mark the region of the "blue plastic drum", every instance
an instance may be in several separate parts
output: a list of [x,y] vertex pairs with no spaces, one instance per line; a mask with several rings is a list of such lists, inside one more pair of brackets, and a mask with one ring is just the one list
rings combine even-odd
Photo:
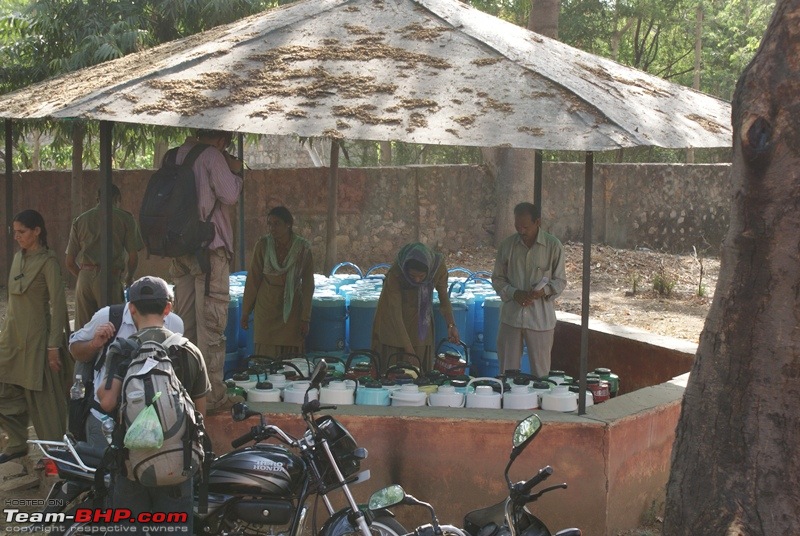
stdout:
[[[455,323],[463,342],[469,346],[470,344],[464,338],[467,333],[466,323],[467,321],[467,305],[465,300],[451,297],[451,303],[453,311],[453,315]],[[448,333],[447,324],[440,310],[440,304],[437,297],[434,302],[434,340],[439,341],[448,337]]]
[[497,340],[500,321],[500,309],[502,302],[499,296],[487,296],[484,301],[483,309],[484,313],[484,331],[483,341],[485,351],[490,352],[497,352]]
[[307,345],[308,351],[319,352],[331,352],[344,350],[346,345],[346,302],[344,297],[339,295],[327,295],[312,298],[312,311]]
[[371,342],[374,319],[378,301],[378,294],[366,294],[351,297],[349,308],[349,348],[354,349],[367,349],[371,348]]

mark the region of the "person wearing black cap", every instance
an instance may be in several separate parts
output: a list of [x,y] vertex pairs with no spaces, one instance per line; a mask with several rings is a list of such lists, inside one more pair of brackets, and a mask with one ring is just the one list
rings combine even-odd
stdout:
[[[147,487],[125,476],[115,475],[111,503],[114,508],[127,508],[136,516],[144,512],[187,512],[187,533],[192,534],[193,488],[193,478],[187,479],[184,483],[173,486]],[[164,342],[173,333],[164,327],[164,319],[172,310],[171,293],[165,281],[161,278],[145,276],[133,283],[128,291],[130,313],[138,330],[134,336],[141,344],[147,341]],[[205,416],[206,408],[206,395],[212,391],[203,357],[196,345],[188,341],[184,344],[190,349],[186,353],[189,357],[183,364],[179,377],[184,387],[194,402],[196,410]],[[101,408],[108,413],[118,406],[125,372],[124,367],[109,366],[109,371],[117,369],[110,389],[105,389],[106,381],[102,382],[97,392]],[[133,474],[129,467],[126,474]]]

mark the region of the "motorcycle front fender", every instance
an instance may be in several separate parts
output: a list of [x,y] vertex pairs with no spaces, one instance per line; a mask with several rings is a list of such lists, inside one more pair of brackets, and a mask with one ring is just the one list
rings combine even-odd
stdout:
[[[335,512],[326,522],[323,526],[318,536],[342,536],[345,534],[351,534],[360,530],[353,519],[353,509],[347,508]],[[390,511],[385,509],[373,510],[362,509],[361,511],[366,517],[367,523],[370,524],[372,519],[380,517],[395,517]]]
[[326,521],[318,535],[319,536],[342,536],[346,534],[351,534],[359,531],[353,520],[353,509],[347,508],[336,512]]

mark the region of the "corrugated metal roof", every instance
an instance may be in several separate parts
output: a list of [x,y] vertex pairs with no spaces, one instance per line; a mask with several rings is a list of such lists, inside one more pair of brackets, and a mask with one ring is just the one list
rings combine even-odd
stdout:
[[72,117],[158,125],[213,128],[250,133],[340,137],[349,139],[392,140],[431,144],[597,151],[643,145],[671,148],[731,146],[730,107],[729,103],[541,36],[452,0],[307,0],[28,87],[0,98],[0,118]]

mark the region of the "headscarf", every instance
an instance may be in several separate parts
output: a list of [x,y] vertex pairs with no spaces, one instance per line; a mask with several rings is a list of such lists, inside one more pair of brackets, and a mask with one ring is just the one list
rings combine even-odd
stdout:
[[[396,262],[403,276],[405,283],[418,289],[418,339],[422,340],[426,339],[430,329],[432,314],[432,301],[434,285],[433,279],[444,257],[439,253],[435,253],[422,243],[417,242],[407,244],[401,248],[397,255]],[[407,265],[409,260],[415,260],[427,266],[427,275],[422,282],[416,283],[409,277]]]
[[284,287],[283,316],[284,323],[288,321],[292,307],[295,294],[300,288],[302,282],[301,275],[306,253],[311,248],[305,239],[293,233],[289,250],[282,265],[278,262],[274,238],[268,234],[266,238],[266,247],[264,263],[264,275],[279,275],[286,274],[286,282]]

